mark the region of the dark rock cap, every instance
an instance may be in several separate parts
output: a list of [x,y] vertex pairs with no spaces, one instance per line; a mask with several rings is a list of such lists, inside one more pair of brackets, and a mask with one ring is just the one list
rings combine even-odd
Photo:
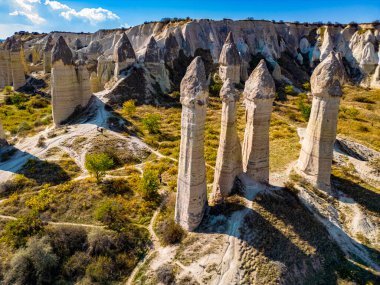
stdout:
[[250,100],[251,101],[255,99],[270,99],[275,97],[275,84],[273,79],[268,69],[267,68],[266,63],[263,58],[258,65],[253,71],[248,79],[245,84],[244,95],[246,100]]
[[340,54],[335,52],[331,52],[315,69],[311,77],[311,91],[314,96],[321,96],[325,95],[334,96],[342,96],[341,86],[344,82],[345,75],[345,71],[343,63]]
[[187,105],[191,103],[196,101],[200,104],[205,104],[207,99],[204,95],[208,93],[208,82],[206,77],[205,68],[204,64],[200,56],[197,56],[191,63],[188,67],[185,75],[181,82],[180,90],[181,96],[180,100],[182,104]]
[[240,65],[241,63],[241,59],[235,43],[233,37],[232,32],[229,32],[229,33],[223,46],[219,59],[219,63],[225,65]]
[[44,46],[43,50],[44,52],[48,52],[52,50],[54,45],[53,43],[53,39],[52,35],[48,35],[47,40],[47,41]]
[[124,32],[121,37],[114,47],[114,54],[113,54],[115,62],[123,62],[127,60],[125,59],[136,59],[135,53],[131,44],[126,34]]
[[165,40],[164,58],[165,62],[170,62],[177,58],[178,56],[179,50],[180,48],[175,36],[174,35],[171,31],[169,35]]
[[78,38],[76,38],[74,42],[74,48],[77,50],[81,49],[82,47],[83,49],[83,45],[80,39]]
[[73,57],[72,51],[71,50],[66,43],[63,37],[61,36],[60,36],[57,41],[53,48],[52,53],[52,64],[53,64],[61,59],[64,64],[65,65],[72,65]]
[[16,52],[21,51],[22,43],[20,39],[17,39],[13,36],[7,39],[5,43],[5,48],[10,51],[12,52]]
[[160,50],[158,46],[156,41],[153,36],[151,37],[146,49],[144,62],[149,63],[155,63],[160,62]]

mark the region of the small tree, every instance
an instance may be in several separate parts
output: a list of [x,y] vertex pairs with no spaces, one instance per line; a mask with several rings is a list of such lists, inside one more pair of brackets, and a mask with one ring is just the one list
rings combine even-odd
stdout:
[[3,90],[6,95],[8,95],[12,93],[13,91],[13,90],[12,86],[5,86]]
[[148,131],[149,133],[154,134],[159,133],[160,129],[160,116],[156,114],[148,114],[142,121],[142,122],[144,126]]
[[160,184],[158,172],[154,170],[150,169],[145,169],[144,172],[141,182],[142,194],[145,199],[151,200],[155,199],[158,195],[158,189]]
[[105,174],[106,171],[110,169],[114,166],[114,162],[112,158],[105,153],[97,153],[93,154],[87,154],[85,160],[85,167],[89,172],[89,173],[95,177],[98,183],[100,183]]
[[136,110],[135,100],[129,100],[125,102],[124,101],[123,107],[123,111],[129,116],[133,116],[135,114]]

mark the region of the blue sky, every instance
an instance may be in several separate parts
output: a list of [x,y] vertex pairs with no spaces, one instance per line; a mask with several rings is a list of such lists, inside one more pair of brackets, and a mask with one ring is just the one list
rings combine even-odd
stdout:
[[202,1],[198,0],[187,1],[183,0],[170,1],[144,0],[101,0],[85,1],[49,0],[0,0],[0,39],[12,35],[15,31],[24,30],[28,31],[47,32],[54,30],[84,32],[88,31],[92,32],[102,28],[109,28],[126,27],[140,24],[146,21],[159,20],[164,17],[183,17],[220,19],[224,18],[239,19],[250,17],[258,19],[310,22],[321,21],[328,21],[346,23],[351,21],[362,22],[370,22],[374,20],[380,20],[380,0],[347,0],[343,1],[339,0],[295,1],[296,0],[267,1],[245,0],[241,1],[225,0]]

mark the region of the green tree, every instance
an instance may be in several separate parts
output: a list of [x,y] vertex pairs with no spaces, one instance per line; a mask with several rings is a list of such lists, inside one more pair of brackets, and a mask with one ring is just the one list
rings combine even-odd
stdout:
[[158,171],[150,169],[145,169],[144,172],[141,182],[142,194],[144,198],[144,199],[153,200],[158,197],[158,189],[160,184]]
[[105,174],[106,171],[110,169],[114,166],[114,162],[112,158],[108,155],[105,153],[95,153],[93,154],[87,154],[85,160],[85,167],[89,172],[89,173],[95,177],[98,183],[100,183]]
[[99,206],[95,211],[95,218],[99,221],[107,225],[111,229],[117,231],[122,230],[125,226],[129,224],[129,219],[127,218],[125,209],[122,204],[112,199],[108,199],[99,205]]
[[136,110],[135,100],[129,100],[125,102],[124,101],[123,107],[123,111],[129,116],[133,116],[135,114]]
[[148,132],[152,134],[156,134],[159,133],[160,129],[160,116],[156,114],[148,114],[142,121],[142,122],[144,126],[148,131]]

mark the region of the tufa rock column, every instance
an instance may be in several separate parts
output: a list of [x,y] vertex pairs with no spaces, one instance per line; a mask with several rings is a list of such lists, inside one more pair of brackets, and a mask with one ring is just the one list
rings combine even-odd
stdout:
[[12,38],[9,44],[10,58],[10,63],[12,76],[13,88],[14,90],[18,90],[18,89],[26,84],[25,74],[24,69],[23,58],[22,45],[21,41]]
[[52,69],[51,84],[53,120],[56,126],[61,124],[71,116],[77,108],[84,107],[86,106],[91,96],[89,76],[87,69],[84,65],[75,65],[73,62],[73,55],[62,36],[60,36],[52,51]]
[[181,83],[181,96],[180,100],[182,105],[181,136],[180,153],[178,167],[178,171],[177,194],[175,212],[175,221],[187,230],[192,231],[201,223],[207,204],[207,196],[206,173],[204,154],[204,128],[206,115],[208,96],[208,83],[206,77],[204,64],[198,55],[192,62],[187,69],[186,74]]
[[234,42],[233,36],[230,31],[225,42],[222,49],[219,60],[220,67],[219,68],[219,73],[220,77],[223,81],[223,82],[229,79],[234,83],[240,83],[240,75],[241,61],[239,53],[236,46]]
[[212,198],[216,202],[218,202],[230,194],[234,183],[235,177],[242,172],[242,157],[240,140],[237,133],[236,120],[237,105],[239,101],[240,97],[239,91],[235,88],[235,84],[240,82],[240,66],[241,60],[231,33],[229,33],[221,53],[219,61],[220,65],[219,74],[224,81],[220,94],[222,101],[221,131],[218,152],[215,169]]
[[114,48],[113,58],[115,62],[115,67],[114,76],[117,77],[120,73],[123,70],[127,68],[134,63],[135,63],[136,59],[135,53],[131,44],[126,34],[124,32],[121,37],[116,44]]
[[0,49],[0,88],[5,88],[3,87],[12,85],[12,75],[10,63],[10,55],[8,50],[4,49]]
[[53,48],[53,39],[51,35],[49,35],[47,39],[47,41],[43,49],[44,68],[44,73],[50,73],[51,71],[51,52]]
[[270,73],[267,68],[265,61],[261,60],[257,67],[254,70],[245,84],[244,95],[244,99],[246,107],[246,124],[243,147],[243,171],[247,173],[252,179],[258,182],[265,183],[269,182],[269,134],[270,120],[273,102],[275,97],[275,83]]
[[330,182],[331,168],[333,156],[333,147],[336,137],[337,122],[340,99],[342,95],[341,85],[344,79],[344,69],[342,61],[339,54],[332,52],[316,67],[311,78],[311,91],[313,95],[311,114],[303,141],[300,156],[296,167],[312,182],[314,186],[322,190],[330,191]]

